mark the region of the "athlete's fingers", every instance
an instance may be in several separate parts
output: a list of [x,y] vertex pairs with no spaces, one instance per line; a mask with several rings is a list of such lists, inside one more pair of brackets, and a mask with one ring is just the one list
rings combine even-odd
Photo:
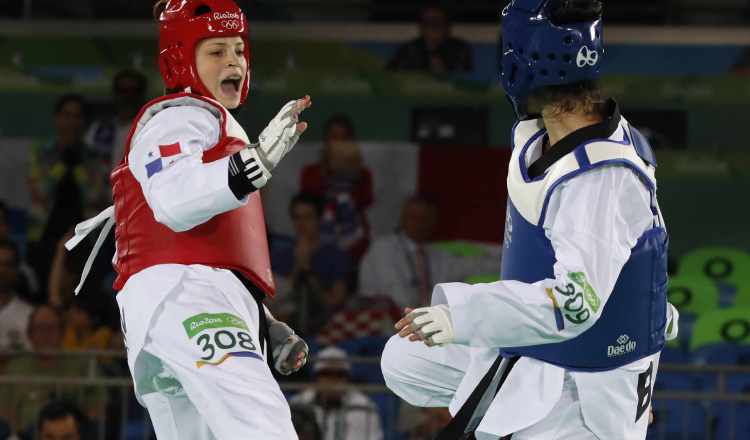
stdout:
[[415,309],[411,308],[406,307],[408,308],[404,308],[404,317],[399,320],[394,326],[395,330],[400,330],[405,326],[412,322],[412,316],[411,318],[410,313]]
[[411,323],[413,319],[413,317],[407,313],[404,317],[399,320],[394,326],[396,330],[400,330]]
[[303,98],[298,100],[295,104],[294,111],[298,114],[308,108],[313,104],[309,95],[307,95]]
[[308,123],[306,122],[301,122],[296,124],[296,131],[297,135],[300,135],[306,131],[308,127]]
[[403,327],[398,334],[402,338],[410,335],[414,333],[415,329],[410,324]]

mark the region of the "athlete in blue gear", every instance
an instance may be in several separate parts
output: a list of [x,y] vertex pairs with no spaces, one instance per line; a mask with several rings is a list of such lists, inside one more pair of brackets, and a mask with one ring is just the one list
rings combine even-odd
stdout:
[[502,13],[503,38],[501,82],[519,119],[512,132],[513,150],[508,173],[508,200],[501,282],[486,284],[440,283],[433,291],[432,306],[407,311],[383,353],[382,368],[388,387],[409,403],[420,406],[448,406],[455,418],[438,439],[476,438],[481,439],[645,439],[660,350],[677,332],[677,312],[666,300],[667,231],[656,198],[656,160],[645,138],[622,117],[615,101],[603,98],[597,83],[604,57],[601,1],[595,0],[514,0]]

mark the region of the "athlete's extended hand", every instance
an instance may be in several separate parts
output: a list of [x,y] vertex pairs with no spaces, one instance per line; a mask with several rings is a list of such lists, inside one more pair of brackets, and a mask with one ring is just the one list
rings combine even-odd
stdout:
[[299,370],[307,363],[309,354],[309,349],[305,341],[295,334],[293,330],[286,324],[280,321],[273,321],[269,322],[269,335],[273,349],[273,355],[274,367],[281,375],[289,375]]
[[446,305],[439,305],[435,306],[415,309],[407,308],[405,310],[406,315],[394,325],[399,332],[399,336],[403,338],[408,337],[410,341],[423,341],[427,346],[444,345],[452,342],[454,338],[453,327],[451,319],[449,307]]
[[288,102],[261,133],[258,140],[257,152],[263,164],[269,172],[273,170],[285,155],[290,152],[299,139],[301,134],[307,129],[308,125],[306,122],[299,122],[299,115],[313,104],[309,95],[301,99]]

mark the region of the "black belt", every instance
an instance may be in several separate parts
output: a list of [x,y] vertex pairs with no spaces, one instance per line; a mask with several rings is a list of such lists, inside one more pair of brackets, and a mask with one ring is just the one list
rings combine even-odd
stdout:
[[[472,393],[462,406],[456,415],[450,422],[438,435],[435,440],[475,440],[475,429],[470,432],[466,432],[470,422],[480,402],[490,386],[501,364],[503,358],[499,355],[498,357],[476,387]],[[519,358],[515,357],[508,359],[508,363],[492,396],[497,394],[505,381],[509,373]],[[499,439],[501,440],[511,440],[512,433]]]
[[264,292],[241,274],[241,273],[232,269],[232,273],[236,276],[249,292],[255,300],[257,304],[259,312],[258,332],[261,351],[265,354],[267,362],[270,368],[272,373],[274,372],[272,347],[270,339],[268,321],[265,312],[263,302],[266,296]]

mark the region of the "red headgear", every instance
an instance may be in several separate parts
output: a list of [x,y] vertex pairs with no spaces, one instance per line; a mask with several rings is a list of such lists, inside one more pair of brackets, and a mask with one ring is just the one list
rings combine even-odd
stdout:
[[197,71],[195,53],[198,43],[206,38],[240,36],[244,41],[244,55],[247,62],[248,70],[241,91],[241,104],[245,101],[249,90],[250,76],[250,52],[247,20],[241,9],[231,0],[169,0],[159,18],[160,32],[160,42],[159,65],[161,74],[168,89],[183,89],[190,87],[192,91],[208,97],[215,98],[207,89],[200,79]]

